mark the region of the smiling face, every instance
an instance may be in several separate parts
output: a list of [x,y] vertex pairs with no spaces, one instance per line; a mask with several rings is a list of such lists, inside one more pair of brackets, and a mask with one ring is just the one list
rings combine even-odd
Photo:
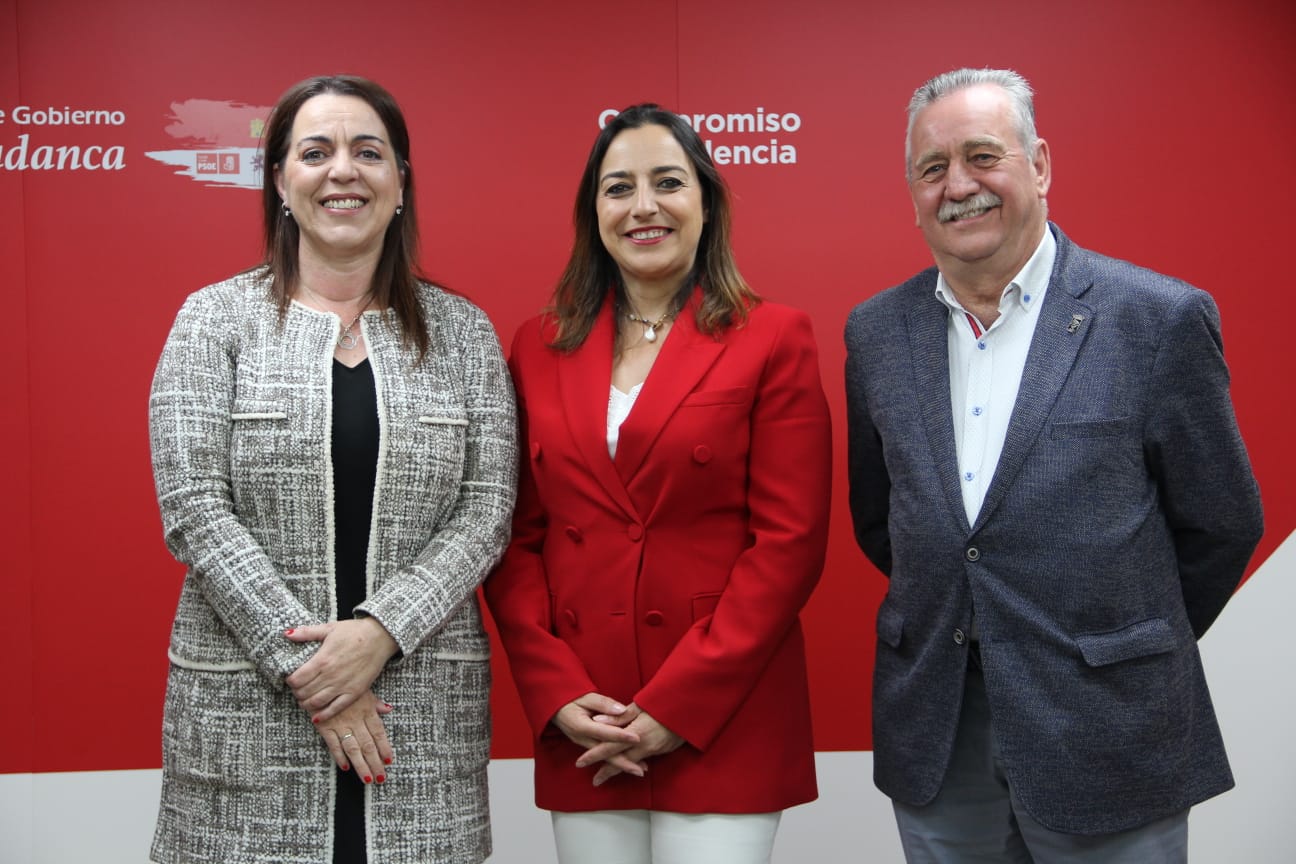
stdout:
[[1015,125],[1009,95],[996,85],[979,85],[955,91],[921,110],[915,118],[910,141],[909,185],[918,223],[942,273],[957,287],[957,282],[998,282],[1001,290],[1030,258],[1046,230],[1046,197],[1052,171],[1047,143],[1039,139],[1033,153],[1026,153]]
[[403,172],[384,125],[370,105],[358,97],[327,93],[308,99],[296,113],[286,153],[274,167],[276,186],[300,231],[299,253],[304,261],[339,262],[372,257],[376,261],[381,253],[385,231],[403,200]]
[[693,266],[705,219],[702,188],[689,157],[668,128],[658,125],[647,125],[622,131],[611,142],[599,168],[596,207],[600,236],[605,247],[617,265],[627,288],[654,293],[674,293]]

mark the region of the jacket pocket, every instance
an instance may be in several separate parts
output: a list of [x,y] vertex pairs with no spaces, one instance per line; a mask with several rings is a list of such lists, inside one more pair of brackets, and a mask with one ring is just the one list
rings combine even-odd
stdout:
[[1087,665],[1094,667],[1105,666],[1133,659],[1172,651],[1176,644],[1174,633],[1168,621],[1162,617],[1137,622],[1115,631],[1076,635],[1075,642]]
[[713,405],[741,405],[749,403],[752,398],[753,390],[749,385],[736,387],[696,391],[687,395],[680,403],[682,407],[693,407]]
[[436,413],[422,414],[417,417],[419,424],[433,426],[456,426],[465,427],[469,425],[469,421],[462,411],[440,411]]
[[285,420],[289,417],[281,404],[261,400],[242,400],[235,403],[231,408],[230,421]]
[[876,627],[879,640],[893,648],[899,648],[903,633],[904,616],[887,595],[878,610]]
[[1071,422],[1057,422],[1052,424],[1049,432],[1051,439],[1082,439],[1116,437],[1124,434],[1129,425],[1129,417]]
[[250,472],[264,471],[266,464],[277,464],[298,467],[307,454],[305,448],[295,447],[295,435],[285,404],[266,400],[244,400],[236,400],[230,411],[230,439],[229,448],[230,468],[237,494],[240,479],[248,477]]
[[704,617],[713,613],[723,592],[708,592],[694,595],[691,601],[692,617],[694,622]]

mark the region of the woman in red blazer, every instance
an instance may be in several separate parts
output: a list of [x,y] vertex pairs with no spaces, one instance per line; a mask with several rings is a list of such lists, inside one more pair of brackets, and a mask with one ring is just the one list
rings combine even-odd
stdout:
[[757,298],[738,274],[729,245],[729,202],[724,185],[696,132],[681,118],[652,104],[627,109],[602,129],[589,158],[576,200],[574,249],[548,313],[523,325],[514,339],[510,363],[518,390],[524,444],[521,485],[510,549],[485,588],[536,742],[536,803],[552,811],[561,862],[656,861],[750,864],[768,861],[781,810],[817,797],[803,639],[798,617],[821,573],[827,536],[830,477],[830,426],[809,319],[803,313]]

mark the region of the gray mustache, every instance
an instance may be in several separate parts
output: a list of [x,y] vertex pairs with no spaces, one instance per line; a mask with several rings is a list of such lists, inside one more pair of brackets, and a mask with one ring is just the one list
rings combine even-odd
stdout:
[[956,202],[943,202],[938,211],[938,221],[944,223],[974,215],[981,211],[989,210],[1002,204],[1002,198],[993,192],[983,192],[969,198]]

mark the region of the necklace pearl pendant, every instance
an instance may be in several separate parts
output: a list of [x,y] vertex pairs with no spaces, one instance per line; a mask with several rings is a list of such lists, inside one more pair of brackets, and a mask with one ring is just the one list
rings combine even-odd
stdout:
[[644,325],[643,339],[651,344],[657,340],[657,330],[663,326],[667,321],[672,319],[676,313],[674,310],[669,310],[660,317],[654,321],[650,320],[631,311],[625,313],[626,320]]

